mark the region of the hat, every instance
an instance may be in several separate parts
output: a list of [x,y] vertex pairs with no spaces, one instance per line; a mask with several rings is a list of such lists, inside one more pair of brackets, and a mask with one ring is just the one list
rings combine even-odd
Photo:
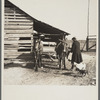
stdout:
[[73,37],[72,40],[76,40],[76,37]]
[[44,37],[44,35],[42,34],[39,36]]

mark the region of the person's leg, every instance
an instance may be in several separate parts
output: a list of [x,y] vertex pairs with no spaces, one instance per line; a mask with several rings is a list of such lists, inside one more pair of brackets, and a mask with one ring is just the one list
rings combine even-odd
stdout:
[[61,69],[61,66],[62,60],[60,56],[59,61],[59,69]]
[[77,71],[76,65],[75,62],[72,62],[72,65],[71,70],[73,71]]
[[38,65],[40,69],[41,66],[41,54],[39,54],[38,57]]
[[36,51],[35,60],[35,71],[38,71],[38,62],[37,53]]
[[40,66],[43,67],[42,58],[42,53],[40,56]]
[[68,60],[69,53],[70,55],[70,51],[69,50],[66,54]]
[[63,52],[62,58],[64,69],[66,69],[65,58],[66,58],[66,54],[67,53]]
[[35,62],[36,55],[34,51],[33,54],[33,59],[34,63],[33,68],[35,68],[36,60]]
[[61,69],[61,58],[59,54],[58,56],[58,61],[59,69]]
[[74,67],[74,62],[71,63],[72,65],[71,69],[75,68]]
[[74,67],[74,61],[75,57],[74,59],[74,54],[72,54],[71,65],[72,63],[71,71]]

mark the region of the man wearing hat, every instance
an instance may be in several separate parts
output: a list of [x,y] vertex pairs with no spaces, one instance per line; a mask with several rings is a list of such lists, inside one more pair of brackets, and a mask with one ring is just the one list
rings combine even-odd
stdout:
[[[39,37],[36,41],[35,46],[36,58],[37,56],[38,63],[37,64],[39,65],[35,65],[36,67],[35,71],[36,70],[37,72],[38,68],[39,67],[43,68],[42,65],[42,59],[43,47],[43,43],[41,39],[42,37],[43,39],[43,35],[42,35],[40,36]],[[37,66],[38,66],[38,67],[37,68]]]
[[71,50],[72,53],[72,57],[71,61],[72,65],[71,69],[75,68],[74,67],[74,62],[78,63],[78,64],[82,62],[82,57],[80,48],[80,44],[76,39],[74,36],[72,39],[73,42]]

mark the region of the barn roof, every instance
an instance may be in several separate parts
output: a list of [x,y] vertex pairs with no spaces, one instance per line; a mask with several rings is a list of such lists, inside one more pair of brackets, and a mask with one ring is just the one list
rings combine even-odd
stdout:
[[54,27],[48,24],[38,20],[31,16],[21,9],[11,2],[7,0],[5,0],[7,4],[8,1],[12,6],[13,6],[17,8],[24,13],[33,19],[34,23],[34,30],[38,32],[50,34],[54,34],[65,35],[71,35],[69,33]]
[[68,35],[70,34],[66,32],[52,26],[43,22],[39,21],[35,19],[34,22],[34,30],[38,31],[39,32],[53,34],[63,34]]

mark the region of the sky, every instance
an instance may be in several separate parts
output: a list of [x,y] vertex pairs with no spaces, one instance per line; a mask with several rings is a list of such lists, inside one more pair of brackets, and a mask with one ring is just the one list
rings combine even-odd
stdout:
[[[33,17],[39,20],[55,27],[67,32],[71,34],[71,35],[68,36],[68,39],[72,39],[70,38],[75,37],[79,40],[83,40],[86,39],[87,34],[87,30],[88,8],[88,0],[8,0],[10,1],[20,8]],[[98,4],[97,0],[90,0],[89,13],[89,33],[90,35],[94,35],[98,34]]]

